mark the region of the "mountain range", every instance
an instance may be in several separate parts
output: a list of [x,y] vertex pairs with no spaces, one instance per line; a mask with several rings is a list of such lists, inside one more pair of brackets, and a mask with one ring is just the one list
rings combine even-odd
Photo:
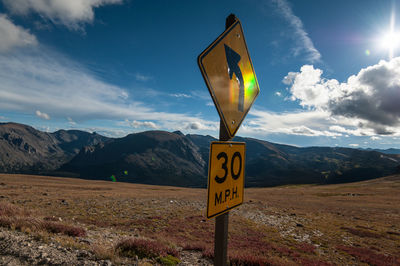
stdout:
[[[60,130],[53,133],[42,132],[29,126],[15,123],[0,123],[0,173],[19,173],[77,177],[98,180],[113,180],[126,182],[193,187],[205,187],[207,183],[207,173],[210,142],[217,139],[210,136],[190,134],[185,135],[180,132],[152,131],[131,134],[121,138],[108,138],[98,134],[75,130]],[[246,186],[272,186],[290,184],[311,184],[338,183],[364,180],[392,174],[399,171],[400,155],[385,153],[378,151],[336,147],[298,147],[273,143],[257,139],[236,137],[234,141],[246,142]]]

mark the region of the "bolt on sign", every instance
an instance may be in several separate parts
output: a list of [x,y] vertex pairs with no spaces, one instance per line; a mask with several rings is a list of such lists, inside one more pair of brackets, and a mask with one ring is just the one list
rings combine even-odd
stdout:
[[224,124],[230,137],[233,137],[236,133],[259,93],[259,87],[250,57],[248,51],[240,21],[238,20],[227,29],[206,49],[198,56],[198,64],[220,117]]
[[208,189],[207,212],[207,219],[224,213],[242,204],[243,202],[244,186],[245,146],[245,142],[237,142],[215,141],[211,143],[209,163]]

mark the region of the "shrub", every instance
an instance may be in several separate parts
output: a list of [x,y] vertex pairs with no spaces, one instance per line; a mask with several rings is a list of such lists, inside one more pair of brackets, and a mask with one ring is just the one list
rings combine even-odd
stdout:
[[246,253],[235,253],[231,255],[230,254],[229,259],[230,265],[239,266],[243,265],[254,266],[275,265],[271,261],[264,257],[256,256],[252,254]]
[[54,233],[61,233],[65,235],[77,237],[81,237],[86,235],[86,233],[84,229],[83,228],[66,225],[49,221],[43,221],[42,223],[43,229],[44,229],[49,232]]
[[207,248],[202,251],[202,256],[209,259],[213,259],[214,257],[214,250],[211,248]]
[[169,254],[175,257],[179,256],[177,250],[152,240],[143,239],[135,238],[130,238],[120,241],[116,246],[116,251],[119,255],[127,257],[132,257],[137,256],[140,258],[148,258],[167,257]]
[[10,217],[8,217],[0,216],[0,226],[3,227],[10,227],[12,223],[12,221]]
[[29,214],[28,212],[17,206],[4,202],[0,202],[0,216],[12,217],[19,216],[28,216]]
[[107,247],[102,245],[94,244],[96,245],[91,245],[91,249],[94,254],[95,254],[96,258],[101,259],[99,260],[104,260],[108,259],[109,260],[113,260],[114,258],[114,250],[112,247],[110,248]]
[[201,242],[196,242],[192,243],[187,243],[184,245],[183,246],[183,250],[200,251],[202,251],[206,249],[206,244]]

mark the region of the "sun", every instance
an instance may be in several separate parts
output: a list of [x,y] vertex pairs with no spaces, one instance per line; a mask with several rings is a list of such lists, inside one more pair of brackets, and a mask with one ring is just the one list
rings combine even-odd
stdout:
[[389,52],[389,58],[392,59],[394,55],[395,51],[400,45],[400,32],[396,32],[393,30],[392,30],[387,33],[383,35],[380,41],[381,45],[381,47]]
[[392,59],[394,56],[396,51],[400,46],[400,31],[396,28],[396,24],[395,19],[396,21],[396,16],[394,11],[394,7],[393,6],[392,11],[390,18],[390,23],[389,30],[385,33],[381,34],[378,40],[379,40],[380,46],[381,49],[387,51],[389,59]]

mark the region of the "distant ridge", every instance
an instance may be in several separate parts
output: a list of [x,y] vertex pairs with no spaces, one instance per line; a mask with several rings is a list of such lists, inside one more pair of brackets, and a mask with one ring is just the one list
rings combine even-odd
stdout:
[[96,134],[92,134],[87,132],[75,130],[60,130],[53,133],[44,132],[37,130],[30,126],[16,123],[0,123],[0,172],[7,173],[22,173],[41,174],[55,170],[71,159],[85,146],[106,142],[109,138]]
[[[185,135],[181,132],[151,131],[131,134],[122,138],[108,138],[98,134],[75,130],[62,130],[52,133],[43,132],[26,125],[11,123],[0,123],[0,173],[23,173],[78,177],[90,179],[126,182],[193,187],[206,187],[209,150],[210,142],[217,139],[210,136],[191,134]],[[290,184],[335,183],[350,182],[370,179],[392,174],[400,169],[400,155],[382,153],[377,151],[335,147],[312,147],[302,148],[249,138],[236,137],[234,141],[245,141],[247,146],[246,157],[246,186],[272,186]]]
[[400,154],[400,149],[388,148],[390,149],[374,149],[368,148],[363,150],[371,151],[375,151],[386,154]]

